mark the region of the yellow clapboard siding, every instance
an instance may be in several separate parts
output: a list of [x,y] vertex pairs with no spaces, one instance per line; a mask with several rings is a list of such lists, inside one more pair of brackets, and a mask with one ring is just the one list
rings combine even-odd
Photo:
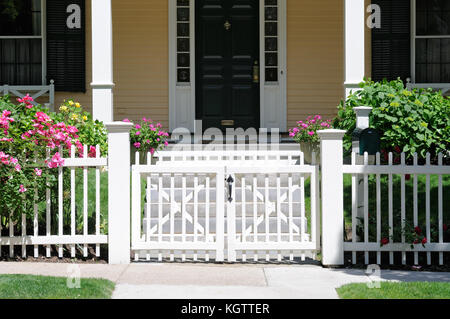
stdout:
[[320,114],[328,118],[335,116],[339,102],[343,97],[344,67],[344,5],[343,0],[293,0],[287,0],[287,49],[288,127],[296,126],[296,121],[302,120],[311,115]]

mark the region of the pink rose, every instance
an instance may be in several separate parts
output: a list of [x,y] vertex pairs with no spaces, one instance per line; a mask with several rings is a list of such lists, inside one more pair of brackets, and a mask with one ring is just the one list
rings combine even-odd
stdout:
[[19,193],[24,193],[28,190],[23,186],[25,185],[20,185],[19,189]]
[[141,143],[137,142],[135,144],[134,142],[134,147],[139,148],[141,147]]

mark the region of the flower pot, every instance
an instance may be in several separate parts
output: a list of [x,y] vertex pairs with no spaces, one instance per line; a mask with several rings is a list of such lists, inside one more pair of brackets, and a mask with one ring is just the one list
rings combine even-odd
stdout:
[[312,162],[312,153],[314,152],[316,156],[316,162],[314,163],[319,164],[320,162],[320,143],[304,142],[300,143],[300,149],[304,154],[305,165],[306,164],[311,164]]
[[[139,152],[139,164],[141,165],[145,165],[147,164],[148,154],[149,152],[142,149],[137,149],[135,146],[131,145],[131,164],[134,165],[136,164],[136,152]],[[153,166],[156,162],[156,159],[151,154],[151,163]]]

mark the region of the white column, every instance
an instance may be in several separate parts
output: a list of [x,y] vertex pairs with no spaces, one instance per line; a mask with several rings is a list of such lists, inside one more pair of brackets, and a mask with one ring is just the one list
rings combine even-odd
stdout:
[[345,84],[344,82],[346,97],[347,97],[352,89],[358,89],[358,85],[363,79],[365,75],[365,0],[345,0]]
[[113,79],[113,54],[112,31],[112,15],[111,0],[91,0],[92,8],[92,81],[93,117],[104,122],[112,122],[114,117],[113,106],[113,95],[112,90],[114,86]]
[[106,127],[108,131],[108,251],[110,264],[129,264],[131,247],[130,236],[130,213],[130,135],[129,133],[133,125],[129,123],[115,122],[117,123],[107,123]]
[[324,130],[318,132],[321,142],[322,196],[322,264],[325,266],[336,266],[344,264],[344,223],[343,180],[343,138],[346,132],[341,130]]

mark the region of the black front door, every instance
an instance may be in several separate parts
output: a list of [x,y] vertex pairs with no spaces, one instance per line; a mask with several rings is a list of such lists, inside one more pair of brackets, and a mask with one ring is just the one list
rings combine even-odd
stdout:
[[259,128],[260,119],[259,60],[259,0],[196,0],[196,113],[197,119],[203,120],[203,129],[214,127],[222,129],[231,128]]

